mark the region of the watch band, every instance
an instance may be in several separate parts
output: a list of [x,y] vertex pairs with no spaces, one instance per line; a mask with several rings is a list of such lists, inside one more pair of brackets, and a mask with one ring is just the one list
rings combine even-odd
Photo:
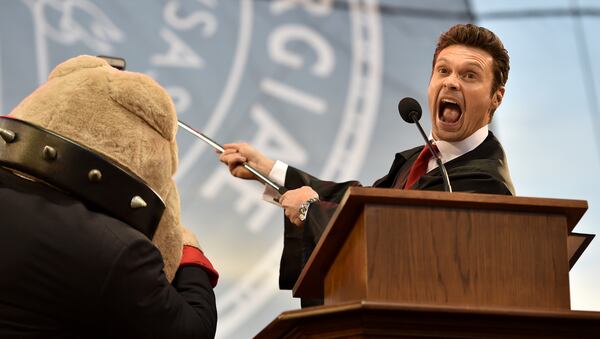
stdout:
[[319,200],[319,198],[317,197],[313,197],[301,204],[301,205],[299,209],[299,218],[301,221],[305,221],[306,217],[307,217],[308,209],[312,203],[313,203]]

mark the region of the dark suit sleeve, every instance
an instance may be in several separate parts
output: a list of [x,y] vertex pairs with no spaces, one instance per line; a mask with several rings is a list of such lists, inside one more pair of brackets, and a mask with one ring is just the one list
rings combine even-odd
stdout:
[[285,186],[288,189],[296,189],[305,186],[309,186],[315,190],[318,193],[321,200],[333,202],[339,202],[343,196],[348,187],[362,185],[357,181],[348,181],[339,183],[331,181],[321,180],[307,173],[293,167],[289,166],[286,173]]
[[320,238],[324,230],[336,209],[338,205],[337,203],[320,201],[316,203],[311,204],[303,227],[299,227],[293,224],[288,218],[284,216],[284,246],[280,264],[279,287],[282,289],[292,289],[302,269]]
[[217,317],[214,293],[207,275],[202,268],[193,265],[180,267],[172,284],[169,284],[162,270],[162,259],[157,249],[148,241],[140,239],[125,248],[115,262],[111,273],[107,278],[101,299],[105,302],[102,313],[110,329],[111,337],[148,338],[212,338],[215,334]]
[[338,203],[323,201],[319,201],[310,205],[304,225],[304,230],[305,246],[310,246],[310,253],[312,251],[318,242],[338,206]]
[[337,207],[348,187],[361,185],[356,181],[350,181],[339,183],[321,180],[307,173],[290,166],[286,172],[285,187],[288,189],[295,189],[305,186],[309,186],[315,190],[319,195],[320,201],[311,205],[303,228],[292,224],[284,215],[284,247],[280,264],[280,268],[279,285],[281,289],[292,289],[304,265],[322,234],[326,226]]

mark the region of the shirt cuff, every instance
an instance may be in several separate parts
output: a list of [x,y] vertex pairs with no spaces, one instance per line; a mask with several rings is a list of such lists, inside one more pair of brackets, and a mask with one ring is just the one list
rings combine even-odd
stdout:
[[[284,186],[285,182],[285,178],[288,166],[287,164],[281,161],[277,160],[275,163],[268,176],[271,180],[279,186]],[[278,206],[282,206],[277,202],[280,196],[279,192],[269,185],[265,185],[265,188],[263,192],[263,200],[274,204]]]
[[274,181],[277,185],[282,186],[284,186],[285,182],[285,179],[288,166],[287,164],[281,161],[277,160],[274,165],[269,174],[269,178]]

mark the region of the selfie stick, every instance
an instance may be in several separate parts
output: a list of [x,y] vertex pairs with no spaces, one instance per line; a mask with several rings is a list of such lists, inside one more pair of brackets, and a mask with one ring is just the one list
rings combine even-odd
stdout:
[[[202,133],[197,131],[185,123],[178,120],[178,125],[206,143],[219,152],[221,153],[225,150],[221,145]],[[281,194],[283,194],[288,190],[284,187],[281,187],[265,176],[260,173],[255,169],[251,166],[244,162],[243,167],[256,176],[260,182],[270,186]]]

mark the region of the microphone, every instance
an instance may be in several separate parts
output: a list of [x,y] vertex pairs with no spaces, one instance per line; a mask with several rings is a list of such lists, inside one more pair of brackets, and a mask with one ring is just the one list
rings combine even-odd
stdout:
[[416,123],[420,126],[418,123],[422,115],[422,110],[420,104],[413,98],[409,97],[405,97],[399,102],[398,106],[398,110],[402,118],[405,122],[412,123]]
[[452,189],[446,169],[442,161],[437,149],[433,148],[432,144],[421,126],[418,122],[422,115],[422,110],[420,104],[414,98],[406,97],[399,102],[398,107],[399,114],[405,122],[411,123],[415,123],[417,127],[435,159],[442,173],[443,184],[445,192],[452,192]]

